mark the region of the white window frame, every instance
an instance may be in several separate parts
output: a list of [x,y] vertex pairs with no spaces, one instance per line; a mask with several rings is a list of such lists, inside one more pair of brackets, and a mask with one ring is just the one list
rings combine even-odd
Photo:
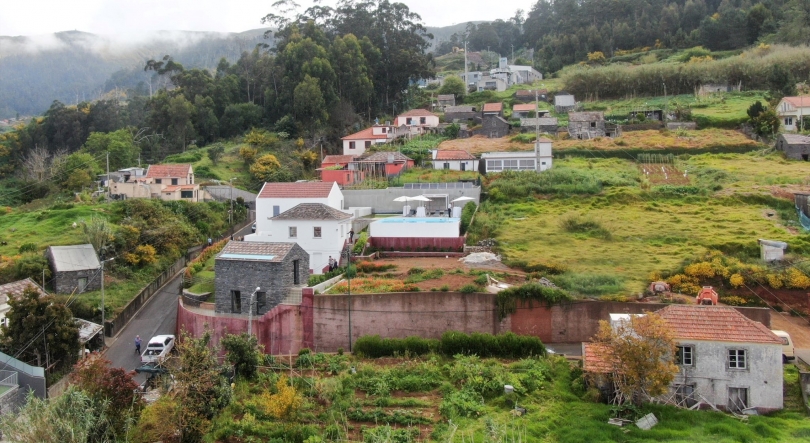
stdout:
[[688,345],[681,346],[677,346],[676,357],[676,364],[680,366],[694,366],[695,356],[694,350],[694,346]]
[[748,370],[748,355],[746,349],[733,348],[727,350],[727,368],[734,370]]

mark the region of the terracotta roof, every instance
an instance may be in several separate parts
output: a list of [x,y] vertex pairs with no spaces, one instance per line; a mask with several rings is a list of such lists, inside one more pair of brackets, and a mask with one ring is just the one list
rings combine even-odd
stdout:
[[351,215],[321,203],[302,203],[272,218],[272,220],[344,220],[352,217]]
[[498,112],[502,111],[503,107],[503,103],[485,103],[483,107],[483,112]]
[[803,96],[797,96],[783,97],[783,100],[791,104],[795,107],[810,107],[810,95]]
[[782,343],[780,339],[762,324],[749,319],[735,309],[730,307],[698,305],[671,305],[655,312],[664,319],[673,331],[676,339],[753,343],[778,344]]
[[327,198],[333,188],[334,182],[275,182],[273,183],[265,183],[258,195],[258,198]]
[[461,150],[438,150],[436,156],[436,160],[475,160],[476,158],[468,152]]
[[413,109],[399,115],[398,117],[403,117],[424,116],[436,116],[436,114],[434,114],[427,110],[419,108],[415,109]]
[[790,145],[798,144],[799,145],[803,145],[810,144],[810,137],[805,135],[797,134],[782,134],[781,137]]
[[583,122],[584,121],[604,121],[604,113],[600,111],[596,112],[573,112],[569,113],[569,121]]
[[296,246],[296,243],[281,243],[263,242],[241,241],[230,241],[217,256],[216,259],[235,260],[254,260],[274,262],[281,262],[286,255]]
[[412,159],[399,152],[395,151],[379,151],[381,152],[376,152],[363,158],[357,161],[366,162],[387,163],[389,159],[389,156],[393,156],[394,162],[403,162],[412,161]]
[[46,291],[32,280],[29,278],[1,285],[0,286],[0,304],[6,304],[9,296],[16,297],[22,295],[24,291],[27,287],[32,286],[41,293],[39,294],[47,295]]
[[349,136],[342,137],[342,140],[358,140],[381,139],[387,139],[387,134],[373,134],[373,128],[369,127],[356,133],[348,135]]
[[145,176],[148,178],[172,178],[187,177],[191,172],[191,164],[165,164],[161,165],[150,165]]
[[613,354],[611,348],[605,344],[595,343],[583,343],[583,370],[587,372],[603,374],[613,372],[614,370]]
[[168,193],[173,192],[181,188],[179,185],[169,185],[171,186],[167,186],[160,192]]
[[530,103],[528,104],[517,104],[513,105],[513,111],[517,112],[530,111],[536,111],[537,107],[535,103]]
[[351,162],[356,158],[352,155],[326,155],[322,161],[322,164],[343,164]]

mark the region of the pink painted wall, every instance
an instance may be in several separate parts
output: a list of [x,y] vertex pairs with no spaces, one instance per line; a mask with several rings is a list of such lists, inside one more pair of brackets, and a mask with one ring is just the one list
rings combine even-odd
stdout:
[[[430,338],[439,338],[444,331],[453,330],[470,333],[474,332],[497,333],[502,330],[502,325],[497,321],[492,294],[466,294],[450,292],[420,292],[416,293],[368,294],[352,296],[352,336],[354,340],[363,335],[378,335],[389,338],[402,338],[415,335]],[[349,349],[348,324],[348,295],[320,295],[314,298],[314,350],[321,352],[335,352],[338,348]]]
[[[306,334],[304,330],[305,323],[303,319],[304,313],[312,314],[310,293],[308,307],[295,305],[279,305],[261,317],[253,319],[252,333],[256,335],[260,344],[264,346],[265,353],[276,354],[296,353],[304,346]],[[247,332],[248,317],[243,315],[222,314],[194,312],[185,308],[180,300],[178,308],[177,323],[177,335],[183,330],[195,337],[202,336],[207,326],[212,332],[212,345],[217,346],[226,334],[235,334]],[[310,319],[310,329],[309,336],[312,336]]]
[[400,237],[371,237],[370,240],[373,247],[388,249],[393,248],[395,250],[402,251],[422,249],[427,248],[448,249],[455,251],[463,250],[464,242],[464,237],[416,237],[412,238]]

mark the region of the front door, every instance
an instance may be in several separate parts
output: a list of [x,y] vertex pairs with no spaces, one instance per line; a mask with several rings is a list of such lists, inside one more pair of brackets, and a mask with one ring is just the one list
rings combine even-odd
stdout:
[[461,162],[460,165],[460,170],[462,171],[466,171],[466,162]]
[[294,284],[299,286],[300,282],[300,261],[298,260],[294,260],[293,262]]
[[78,293],[83,293],[85,290],[87,286],[88,279],[85,277],[80,277],[82,278],[78,278]]
[[741,388],[731,387],[727,389],[729,393],[728,402],[728,410],[730,411],[739,412],[743,410],[748,408],[748,388]]

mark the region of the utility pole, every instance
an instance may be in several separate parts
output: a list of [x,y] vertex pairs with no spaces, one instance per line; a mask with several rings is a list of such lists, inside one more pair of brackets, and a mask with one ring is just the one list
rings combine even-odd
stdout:
[[229,219],[229,223],[232,228],[233,222],[233,186],[232,182],[237,178],[231,178],[230,180],[229,178],[230,190],[230,208]]
[[102,324],[102,348],[106,348],[106,337],[105,314],[105,298],[104,277],[104,273],[105,263],[109,262],[114,260],[114,257],[109,259],[101,261],[101,302]]
[[667,120],[667,114],[668,102],[667,95],[666,86],[665,82],[662,82],[664,90],[665,102],[664,108],[664,112],[662,116],[662,119],[664,123],[664,127],[666,130]]
[[468,61],[467,54],[467,42],[465,38],[464,45],[464,73],[465,71],[464,80],[465,85],[464,90],[464,95],[466,95],[469,87]]
[[107,181],[107,196],[109,199],[110,193],[110,189],[111,189],[110,184],[110,180],[109,159],[109,150],[106,155],[106,167],[107,177],[106,175]]
[[347,257],[347,263],[346,274],[347,278],[348,308],[348,328],[349,348],[349,352],[352,352],[352,327],[351,310],[352,306],[351,289],[351,274],[350,270],[351,262],[351,249],[347,249],[346,253]]
[[509,45],[511,46],[512,56],[512,64],[516,63],[515,62],[514,53],[514,46],[513,44]]
[[252,324],[253,310],[253,306],[255,302],[255,297],[257,293],[261,288],[260,287],[256,287],[255,291],[250,295],[249,304],[249,311],[248,332],[248,336],[252,336]]

